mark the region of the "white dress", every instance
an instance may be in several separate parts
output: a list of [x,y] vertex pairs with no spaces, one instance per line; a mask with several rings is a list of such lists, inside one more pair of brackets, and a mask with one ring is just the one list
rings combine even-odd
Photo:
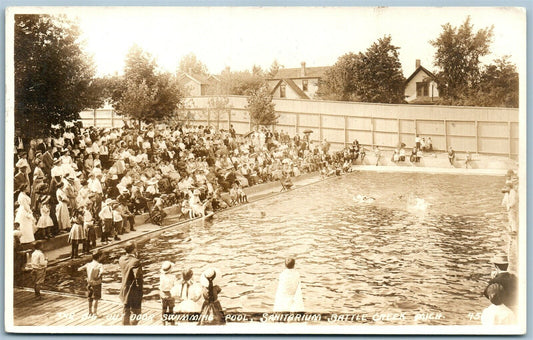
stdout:
[[37,223],[37,227],[42,229],[43,228],[52,227],[53,225],[53,221],[50,216],[50,208],[45,204],[44,203],[40,209],[41,214]]
[[303,298],[301,289],[300,274],[294,269],[286,269],[280,274],[273,312],[304,312],[305,308],[304,307]]
[[177,301],[180,301],[175,311],[179,313],[198,313],[201,311],[202,305],[203,300],[201,299],[202,295],[202,288],[199,284],[189,281],[186,283],[181,282],[174,286],[173,290],[171,292],[172,296],[176,297]]
[[18,222],[20,226],[20,230],[22,234],[20,239],[21,243],[29,243],[35,241],[34,234],[36,230],[36,222],[34,217],[31,211],[30,206],[31,199],[23,191],[19,195],[17,200],[19,204],[19,206],[16,213],[14,222]]

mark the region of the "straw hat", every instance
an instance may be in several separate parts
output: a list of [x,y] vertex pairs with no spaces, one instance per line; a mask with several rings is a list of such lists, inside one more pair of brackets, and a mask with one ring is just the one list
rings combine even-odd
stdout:
[[108,198],[107,200],[106,198],[105,204],[108,205],[115,203],[116,201],[110,198]]
[[497,254],[492,258],[490,262],[494,264],[507,264],[509,263],[508,258],[508,256],[504,254]]
[[209,285],[209,281],[213,281],[217,275],[217,273],[215,269],[213,268],[207,268],[202,274],[200,278],[200,284],[205,287],[208,287]]
[[171,269],[173,265],[173,263],[169,261],[164,261],[161,268],[161,273],[168,273]]

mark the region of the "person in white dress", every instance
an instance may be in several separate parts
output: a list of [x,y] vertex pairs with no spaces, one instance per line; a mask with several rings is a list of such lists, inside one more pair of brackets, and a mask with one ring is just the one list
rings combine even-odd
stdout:
[[29,243],[35,241],[34,233],[37,231],[36,222],[30,207],[31,199],[23,189],[19,194],[17,200],[19,206],[16,213],[14,222],[18,222],[20,226],[20,230],[22,234],[20,238],[20,243]]
[[190,268],[182,273],[182,280],[176,284],[171,292],[176,298],[179,303],[177,306],[176,311],[180,313],[200,313],[202,305],[201,303],[202,291],[202,287],[197,283],[193,282],[193,272]]
[[276,312],[305,312],[301,287],[300,275],[294,268],[295,264],[295,260],[289,257],[285,262],[286,269],[280,274],[279,280],[279,284],[277,289],[273,311]]

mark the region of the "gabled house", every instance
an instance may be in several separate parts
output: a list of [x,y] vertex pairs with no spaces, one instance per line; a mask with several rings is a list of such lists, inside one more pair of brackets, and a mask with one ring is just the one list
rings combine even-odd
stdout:
[[178,79],[180,84],[182,85],[186,92],[190,96],[201,96],[210,94],[214,94],[213,93],[217,85],[220,81],[218,77],[214,75],[209,75],[195,74],[191,72],[187,72],[180,75]]
[[328,67],[306,67],[306,63],[302,62],[300,68],[282,68],[272,77],[266,79],[272,94],[274,98],[301,99],[313,99],[318,88],[318,82],[323,76]]
[[435,75],[420,64],[420,60],[416,59],[416,69],[406,81],[405,92],[405,99],[408,103],[427,104],[434,102],[439,98],[439,94]]

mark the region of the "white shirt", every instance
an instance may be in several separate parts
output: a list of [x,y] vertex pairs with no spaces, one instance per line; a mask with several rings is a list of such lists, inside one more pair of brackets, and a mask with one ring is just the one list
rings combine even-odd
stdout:
[[481,317],[481,321],[482,325],[507,325],[516,323],[515,317],[513,312],[509,308],[503,304],[497,305],[492,304],[483,310]]
[[34,269],[43,269],[47,267],[48,262],[44,254],[41,250],[36,250],[32,253],[31,258],[31,267]]
[[92,261],[88,263],[81,267],[80,266],[80,270],[84,269],[85,268],[87,272],[87,276],[88,282],[89,282],[93,281],[94,283],[101,282],[101,277],[103,273],[103,265],[100,263],[94,260],[92,260]]
[[176,282],[176,276],[172,274],[168,273],[162,273],[160,277],[160,282],[159,289],[162,293],[166,291],[170,292],[173,287],[175,286]]

